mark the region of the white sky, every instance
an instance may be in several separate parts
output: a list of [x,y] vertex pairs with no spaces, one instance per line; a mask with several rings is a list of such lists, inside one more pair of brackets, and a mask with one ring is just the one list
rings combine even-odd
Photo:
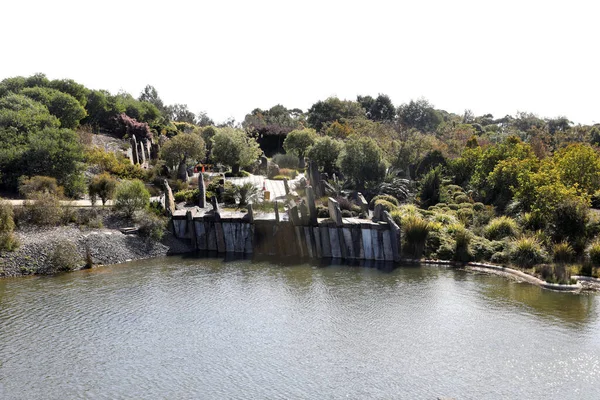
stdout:
[[600,2],[592,0],[546,1],[510,0],[498,1],[438,0],[382,1],[277,1],[257,0],[235,1],[132,1],[2,0],[0,4],[0,78],[44,72],[50,79],[71,78],[92,89],[106,89],[114,93],[122,89],[137,97],[146,84],[154,85],[165,104],[184,103],[194,112],[204,110],[217,122],[232,116],[239,121],[254,108],[269,108],[276,104],[306,110],[314,103],[331,95],[354,100],[357,94],[388,94],[396,105],[423,96],[438,108],[461,114],[468,107],[478,115],[486,113],[499,117],[519,111],[533,112],[542,117],[566,116],[576,123],[600,122],[600,30],[597,23]]

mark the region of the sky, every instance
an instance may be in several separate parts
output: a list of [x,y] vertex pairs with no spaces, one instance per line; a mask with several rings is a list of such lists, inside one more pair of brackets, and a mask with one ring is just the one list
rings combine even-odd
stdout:
[[123,90],[137,97],[147,84],[154,85],[165,104],[184,103],[194,112],[205,111],[216,123],[232,117],[239,121],[255,108],[267,109],[277,104],[307,110],[313,103],[331,96],[355,100],[357,95],[388,94],[396,106],[423,97],[437,108],[460,114],[469,108],[477,115],[490,113],[497,117],[524,111],[543,117],[566,116],[576,124],[600,123],[600,32],[597,27],[600,1],[459,0],[337,1],[330,0],[162,1],[105,0],[96,2],[57,0],[2,1],[0,5],[0,79],[43,72],[51,79],[71,78],[92,89]]

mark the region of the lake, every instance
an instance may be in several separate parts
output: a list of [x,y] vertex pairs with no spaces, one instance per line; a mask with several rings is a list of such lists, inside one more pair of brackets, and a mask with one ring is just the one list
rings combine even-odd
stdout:
[[598,399],[600,395],[600,297],[595,294],[558,293],[499,277],[434,266],[402,266],[393,270],[337,265],[285,265],[263,261],[170,257],[117,265],[55,276],[0,280],[0,399],[433,399],[444,397],[463,399]]

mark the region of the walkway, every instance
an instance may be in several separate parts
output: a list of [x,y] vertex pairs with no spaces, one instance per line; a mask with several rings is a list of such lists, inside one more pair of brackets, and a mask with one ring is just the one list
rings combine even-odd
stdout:
[[[264,184],[265,189],[271,193],[271,199],[275,199],[284,198],[286,194],[283,180],[273,180],[267,179],[263,176],[259,175],[251,175],[247,177],[237,178],[226,178],[226,180],[231,182],[237,185],[242,185],[249,182],[261,190],[262,190]],[[299,175],[293,180],[288,181],[289,186],[292,191],[295,184],[303,175]]]

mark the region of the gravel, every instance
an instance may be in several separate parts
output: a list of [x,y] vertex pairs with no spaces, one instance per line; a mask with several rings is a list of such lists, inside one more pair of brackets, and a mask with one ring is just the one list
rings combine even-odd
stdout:
[[193,251],[190,245],[173,237],[170,233],[167,233],[161,242],[154,242],[134,234],[123,234],[120,230],[113,227],[97,229],[81,228],[75,225],[48,228],[32,227],[21,228],[15,231],[20,243],[19,248],[12,252],[0,252],[0,276],[15,276],[46,273],[52,266],[50,259],[56,245],[63,241],[69,241],[75,244],[79,255],[81,267],[84,267],[86,252],[88,248],[94,265],[106,265],[141,259],[189,252]]

